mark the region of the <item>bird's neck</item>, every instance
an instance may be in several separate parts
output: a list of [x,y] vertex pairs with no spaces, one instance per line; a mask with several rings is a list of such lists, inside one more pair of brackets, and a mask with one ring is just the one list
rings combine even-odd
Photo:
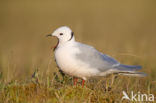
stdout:
[[58,48],[63,46],[73,44],[75,42],[76,42],[74,37],[69,41],[64,42],[66,41],[62,41],[58,39],[58,41],[56,45],[53,49],[54,51]]

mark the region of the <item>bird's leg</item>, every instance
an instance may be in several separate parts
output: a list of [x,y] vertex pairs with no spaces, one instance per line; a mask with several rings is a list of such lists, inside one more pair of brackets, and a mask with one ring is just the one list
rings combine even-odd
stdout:
[[85,80],[82,80],[82,87],[84,87]]
[[74,85],[78,84],[77,83],[78,78],[74,77]]

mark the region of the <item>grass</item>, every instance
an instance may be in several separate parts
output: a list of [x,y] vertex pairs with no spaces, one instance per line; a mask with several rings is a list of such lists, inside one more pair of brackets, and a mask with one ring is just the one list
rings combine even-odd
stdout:
[[55,103],[96,103],[125,103],[129,102],[126,100],[121,101],[122,95],[122,91],[126,91],[129,95],[131,91],[132,91],[136,93],[140,92],[143,93],[147,93],[156,95],[156,89],[154,81],[150,81],[145,78],[141,78],[129,77],[113,75],[100,79],[98,78],[100,77],[89,79],[84,87],[81,86],[81,80],[79,80],[77,85],[73,85],[72,83],[72,79],[70,76],[66,75],[61,75],[61,73],[56,73],[51,77],[47,76],[47,79],[43,80],[42,81],[38,70],[36,70],[33,74],[31,79],[23,81],[13,80],[5,84],[3,80],[1,80],[0,85],[0,102],[3,103]]

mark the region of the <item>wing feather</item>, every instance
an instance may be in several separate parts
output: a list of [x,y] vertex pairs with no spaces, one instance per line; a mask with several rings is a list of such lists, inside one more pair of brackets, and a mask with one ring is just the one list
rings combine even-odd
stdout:
[[95,68],[101,71],[103,71],[107,70],[111,68],[112,70],[113,65],[119,64],[119,62],[113,58],[107,55],[103,54],[95,49],[94,47],[87,45],[79,43],[76,45],[79,49],[80,51],[80,53],[76,54],[76,58],[85,63],[89,65],[90,65],[91,68]]

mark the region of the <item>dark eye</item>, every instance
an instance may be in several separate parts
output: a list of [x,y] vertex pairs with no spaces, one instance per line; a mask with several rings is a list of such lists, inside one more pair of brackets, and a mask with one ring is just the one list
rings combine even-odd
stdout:
[[64,33],[60,33],[60,36],[64,35],[62,34]]

